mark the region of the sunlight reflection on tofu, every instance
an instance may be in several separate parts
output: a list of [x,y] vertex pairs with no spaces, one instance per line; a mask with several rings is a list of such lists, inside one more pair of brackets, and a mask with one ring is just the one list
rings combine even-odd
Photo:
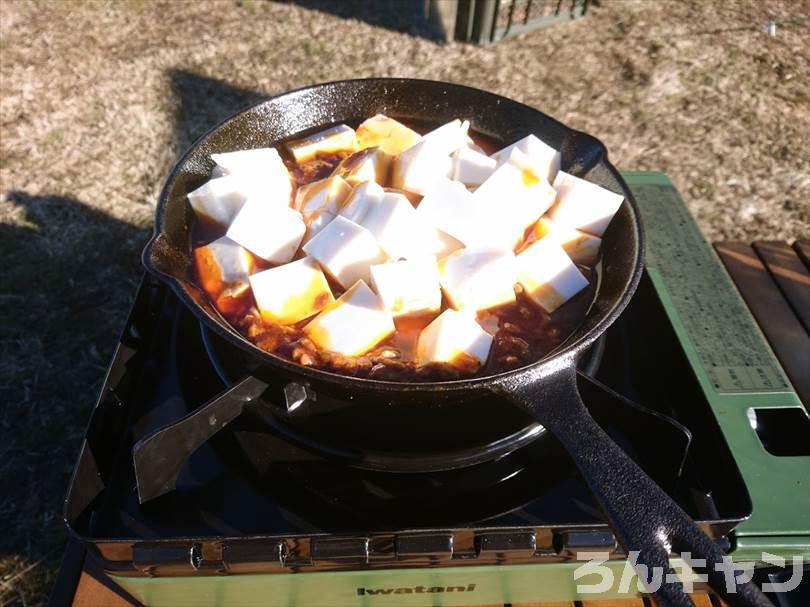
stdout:
[[623,196],[612,192],[595,184],[567,173],[560,171],[554,182],[554,187],[557,191],[557,202],[549,211],[549,218],[558,223],[601,237],[624,200]]
[[373,236],[368,230],[341,216],[337,216],[303,247],[304,252],[316,259],[324,270],[344,288],[348,288],[359,280],[367,281],[369,277],[369,266],[385,262],[388,258]]
[[323,349],[347,355],[358,356],[366,353],[396,330],[391,314],[386,311],[381,300],[363,281],[359,280],[337,300],[322,310],[320,314],[304,327],[304,332],[315,345]]
[[187,195],[189,203],[197,216],[205,220],[226,228],[230,225],[252,192],[261,192],[260,186],[254,181],[235,175],[227,175],[210,180]]
[[546,217],[542,217],[535,225],[532,232],[533,236],[538,240],[545,237],[550,237],[560,244],[574,263],[587,266],[594,266],[598,260],[601,243],[601,238],[594,236],[573,228],[555,223]]
[[224,236],[206,245],[193,250],[196,272],[200,284],[223,314],[231,314],[237,312],[237,308],[247,305],[250,301],[239,301],[249,297],[248,282],[250,274],[255,270],[255,261],[253,255],[231,239]]
[[470,234],[475,227],[474,220],[475,211],[473,195],[459,182],[444,178],[437,181],[427,190],[423,199],[417,208],[417,213],[422,219],[442,232],[461,242],[466,244],[468,240],[480,240],[482,237],[474,237]]
[[383,188],[374,182],[365,182],[355,187],[344,202],[338,214],[351,221],[358,223],[364,218],[369,208],[379,202],[382,198],[384,194]]
[[364,182],[373,181],[384,187],[389,183],[390,173],[393,157],[378,147],[374,147],[361,150],[344,159],[335,169],[334,174],[343,178],[348,184],[355,186]]
[[438,265],[442,289],[453,309],[473,312],[484,310],[515,301],[514,285],[517,281],[518,270],[515,256],[511,250],[503,250],[488,248],[465,248],[440,260]]
[[467,146],[469,139],[468,134],[469,126],[469,122],[465,120],[454,119],[450,122],[443,125],[427,133],[423,136],[423,140],[427,140],[432,145],[443,151],[446,155],[450,155],[461,148]]
[[552,184],[560,168],[562,154],[535,136],[530,134],[516,142],[492,154],[491,158],[495,159],[498,166],[508,162],[511,154],[514,150],[518,150],[527,156],[530,162],[537,168],[539,174]]
[[517,256],[518,271],[518,281],[523,289],[524,293],[547,312],[551,313],[588,285],[588,281],[565,252],[561,245],[552,238],[546,237],[530,245]]
[[447,309],[435,319],[421,332],[417,344],[417,360],[420,364],[435,363],[446,363],[466,372],[475,372],[486,362],[493,339],[476,321],[472,315],[451,309]]
[[413,316],[439,312],[442,298],[436,261],[430,256],[371,266],[370,271],[372,286],[382,301],[385,308],[395,317]]
[[339,176],[333,176],[306,184],[299,187],[295,199],[295,208],[301,212],[306,222],[310,214],[325,211],[337,215],[343,203],[352,191],[351,186]]
[[394,260],[421,256],[425,255],[427,247],[438,246],[439,236],[430,224],[426,223],[403,194],[392,192],[385,192],[380,201],[375,204],[371,205],[359,224],[368,229],[388,256]]
[[264,321],[284,325],[293,324],[312,316],[334,301],[331,290],[323,273],[315,260],[309,257],[253,274],[249,280],[257,307]]
[[459,181],[468,187],[477,187],[487,179],[494,171],[496,167],[496,161],[482,153],[476,151],[468,147],[462,147],[453,154],[453,169],[451,175],[452,179]]
[[360,149],[378,146],[386,153],[395,156],[421,141],[422,136],[413,130],[392,118],[379,114],[364,121],[355,132]]
[[449,176],[452,170],[452,161],[447,150],[440,145],[424,139],[399,155],[393,161],[391,184],[396,188],[423,195],[436,182]]
[[251,198],[245,204],[228,229],[227,236],[259,257],[274,264],[288,263],[293,257],[301,242],[307,228],[300,213],[288,207],[278,208],[259,198]]
[[302,163],[313,159],[319,154],[331,153],[345,151],[353,152],[358,149],[358,145],[355,132],[352,128],[344,124],[340,124],[307,137],[286,143],[285,145],[297,162]]
[[[472,236],[475,240],[466,244],[479,246],[489,244],[496,247],[509,248],[515,247],[521,239],[526,228],[538,220],[554,202],[556,194],[554,190],[544,177],[540,176],[527,164],[517,164],[511,162],[501,165],[474,193],[472,198],[478,212],[476,229],[472,231]],[[510,156],[517,157],[517,162],[523,163],[525,156],[518,150],[514,150]]]

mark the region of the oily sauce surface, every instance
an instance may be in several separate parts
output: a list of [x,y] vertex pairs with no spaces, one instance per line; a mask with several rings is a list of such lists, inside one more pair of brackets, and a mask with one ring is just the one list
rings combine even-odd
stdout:
[[[595,295],[596,273],[592,268],[578,266],[589,281],[588,286],[550,315],[521,293],[517,293],[516,302],[478,313],[479,323],[494,336],[489,357],[485,365],[476,371],[464,371],[445,364],[417,365],[413,358],[419,333],[436,315],[395,320],[397,331],[363,356],[347,356],[320,349],[306,337],[302,329],[312,318],[287,326],[265,323],[254,305],[226,318],[243,336],[260,348],[305,366],[310,366],[345,375],[391,381],[446,381],[494,374],[524,366],[542,358],[562,343],[583,321]],[[334,169],[349,153],[318,154],[314,160],[299,165],[287,157],[285,162],[296,187],[329,177]],[[193,246],[199,246],[225,234],[219,229],[217,234],[212,226],[196,221],[192,234]],[[498,146],[487,138],[471,135],[488,154]],[[337,300],[343,290],[330,279],[330,285]],[[268,267],[267,263],[258,263],[259,267]],[[304,255],[299,251],[296,259]]]

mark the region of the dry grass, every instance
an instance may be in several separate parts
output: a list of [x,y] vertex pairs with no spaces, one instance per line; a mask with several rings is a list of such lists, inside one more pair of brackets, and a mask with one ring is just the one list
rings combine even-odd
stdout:
[[[810,1],[604,1],[586,19],[483,48],[450,44],[294,5],[265,2],[22,2],[6,0],[0,3],[0,243],[0,507],[0,602],[39,605],[49,589],[62,541],[61,502],[83,428],[140,272],[137,255],[148,233],[157,192],[175,156],[210,125],[252,100],[313,82],[372,75],[420,77],[454,81],[489,89],[539,107],[573,126],[601,136],[619,167],[664,170],[672,176],[710,239],[789,238],[808,233],[810,222],[810,47],[807,27],[783,28],[774,39],[759,31],[767,19],[810,15]],[[391,13],[387,2],[374,4],[369,21],[384,24]]]

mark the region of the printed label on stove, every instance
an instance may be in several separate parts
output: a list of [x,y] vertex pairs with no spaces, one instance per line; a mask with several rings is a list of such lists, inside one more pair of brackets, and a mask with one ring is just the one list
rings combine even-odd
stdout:
[[778,392],[790,390],[790,385],[726,272],[706,241],[677,191],[664,175],[645,174],[637,177],[627,176],[640,207],[647,237],[646,265],[657,290],[664,288],[670,300],[662,302],[667,307],[673,306],[691,343],[685,345],[692,348],[715,391],[719,393]]
[[410,587],[384,588],[372,588],[358,587],[356,590],[358,596],[375,595],[392,595],[410,594],[457,592],[473,592],[477,586],[474,582],[465,586],[461,585],[455,586],[433,586],[427,587],[422,585]]

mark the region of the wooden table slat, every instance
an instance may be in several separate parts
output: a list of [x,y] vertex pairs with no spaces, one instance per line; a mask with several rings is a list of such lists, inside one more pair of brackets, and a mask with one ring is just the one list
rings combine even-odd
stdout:
[[810,337],[781,293],[769,272],[752,247],[745,243],[737,242],[717,243],[715,247],[728,272],[766,337],[799,396],[806,406],[810,405]]
[[793,247],[796,252],[807,268],[810,269],[810,240],[798,240],[794,243]]
[[766,241],[753,243],[754,248],[762,260],[806,331],[810,333],[810,270],[799,257],[797,252],[785,242]]

